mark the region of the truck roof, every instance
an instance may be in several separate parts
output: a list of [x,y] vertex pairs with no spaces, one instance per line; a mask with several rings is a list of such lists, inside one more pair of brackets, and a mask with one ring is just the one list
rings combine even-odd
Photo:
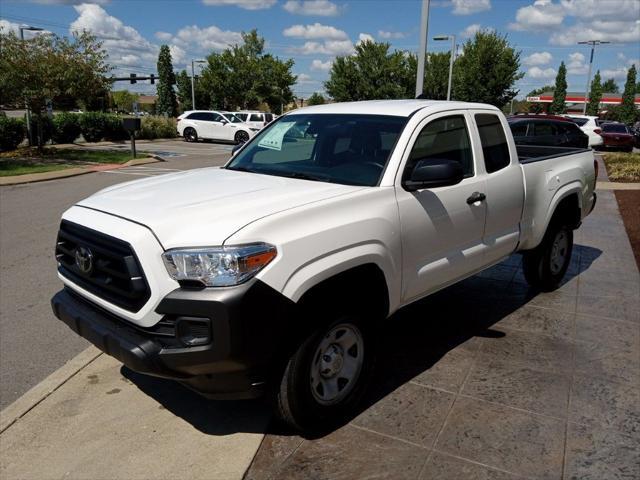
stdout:
[[478,108],[498,110],[496,107],[486,104],[464,102],[416,99],[409,99],[407,100],[372,100],[353,102],[334,103],[305,107],[297,109],[288,114],[324,113],[325,114],[359,114],[386,115],[408,117],[418,110],[432,106],[434,111],[456,109],[461,109]]

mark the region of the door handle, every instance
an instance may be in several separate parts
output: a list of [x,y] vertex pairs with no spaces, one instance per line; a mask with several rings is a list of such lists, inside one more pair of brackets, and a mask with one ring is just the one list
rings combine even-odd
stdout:
[[487,196],[483,193],[478,192],[474,192],[471,196],[467,198],[466,202],[470,205],[477,202],[481,202],[485,200]]

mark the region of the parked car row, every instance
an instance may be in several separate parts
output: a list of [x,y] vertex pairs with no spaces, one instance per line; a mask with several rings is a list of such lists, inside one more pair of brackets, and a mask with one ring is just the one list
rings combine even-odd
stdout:
[[266,112],[250,111],[233,112],[205,110],[193,110],[185,112],[177,118],[177,131],[179,136],[184,138],[188,142],[196,142],[200,139],[209,140],[227,141],[239,144],[246,142],[265,126],[273,120],[274,115]]
[[516,144],[528,145],[587,148],[600,149],[616,149],[631,152],[635,146],[640,146],[640,129],[633,130],[621,123],[600,120],[597,116],[577,115],[547,115],[526,114],[512,116],[508,119]]

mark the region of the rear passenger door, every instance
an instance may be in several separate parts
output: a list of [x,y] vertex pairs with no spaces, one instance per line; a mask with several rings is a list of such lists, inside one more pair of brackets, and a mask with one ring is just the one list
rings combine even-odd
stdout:
[[484,262],[482,241],[487,205],[482,201],[473,202],[473,194],[484,194],[486,185],[483,176],[477,171],[473,145],[469,127],[470,117],[465,111],[452,111],[427,117],[415,129],[404,154],[402,170],[399,177],[406,175],[418,160],[441,159],[455,160],[462,164],[465,178],[457,185],[425,189],[411,192],[403,189],[400,177],[395,184],[402,232],[401,236],[403,256],[403,302],[407,303],[453,282],[471,271],[481,268]]
[[524,187],[522,170],[519,163],[516,151],[512,151],[505,132],[509,128],[507,123],[496,113],[485,111],[474,111],[473,115],[478,134],[473,137],[480,143],[479,148],[484,166],[486,182],[486,205],[487,213],[483,239],[486,265],[493,264],[511,253],[516,249],[519,239],[520,231],[519,227],[522,213],[524,198]]

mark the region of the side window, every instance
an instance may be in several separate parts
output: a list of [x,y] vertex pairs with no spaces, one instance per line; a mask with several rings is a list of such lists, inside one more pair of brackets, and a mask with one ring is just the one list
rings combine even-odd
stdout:
[[215,113],[210,113],[209,116],[210,114],[209,120],[215,122],[221,122],[225,119],[219,114]]
[[241,113],[237,113],[236,116],[244,122],[245,122],[247,118],[247,114]]
[[266,120],[265,121],[269,123],[273,120],[273,115],[270,113],[266,114],[265,115]]
[[187,118],[187,119],[194,120],[202,120],[203,118],[203,113],[199,112],[194,112],[196,113],[191,113]]
[[527,128],[528,124],[529,123],[520,121],[521,122],[516,122],[510,123],[510,128],[514,137],[525,137],[527,133]]
[[262,115],[260,114],[251,114],[250,119],[250,121],[255,122],[262,122],[263,120]]
[[436,119],[426,125],[420,133],[414,144],[407,165],[411,165],[419,160],[440,159],[457,160],[462,165],[465,178],[473,176],[474,172],[473,165],[473,159],[468,131],[464,116],[458,115]]
[[493,173],[509,165],[510,161],[510,156],[507,142],[502,125],[498,116],[490,114],[476,114],[475,119],[478,127],[487,173]]
[[556,130],[553,124],[544,121],[542,122],[533,122],[533,136],[552,136],[556,134]]

